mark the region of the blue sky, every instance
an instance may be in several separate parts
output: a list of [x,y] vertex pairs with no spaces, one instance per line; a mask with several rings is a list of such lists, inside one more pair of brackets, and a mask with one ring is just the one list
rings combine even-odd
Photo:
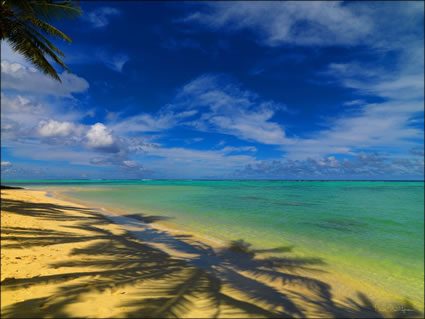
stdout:
[[57,27],[73,38],[73,44],[53,41],[66,55],[64,62],[72,69],[72,74],[60,70],[62,85],[37,71],[23,58],[12,51],[6,42],[1,42],[1,130],[2,178],[161,178],[272,179],[424,179],[424,2],[223,2],[176,3],[172,2],[88,2],[82,1],[83,17],[76,20],[58,23]]

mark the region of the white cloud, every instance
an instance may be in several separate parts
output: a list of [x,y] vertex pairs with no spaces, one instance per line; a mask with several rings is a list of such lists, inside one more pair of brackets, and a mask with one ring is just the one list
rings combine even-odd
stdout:
[[172,107],[177,108],[182,107],[192,109],[204,109],[202,115],[197,119],[185,123],[203,131],[214,131],[225,134],[233,135],[243,140],[255,141],[266,144],[282,144],[285,140],[285,133],[282,127],[276,122],[271,121],[276,112],[286,110],[285,106],[271,101],[265,101],[260,99],[257,94],[247,90],[242,90],[238,84],[223,75],[218,75],[206,74],[188,83],[182,88],[177,97],[176,102]]
[[181,21],[188,23],[197,23],[213,30],[221,30],[229,32],[248,30],[255,33],[259,43],[269,46],[276,46],[284,44],[311,45],[353,45],[358,43],[371,32],[372,22],[369,17],[359,15],[351,11],[343,2],[309,1],[286,1],[282,2],[214,2],[202,4],[201,10],[191,14]]
[[[418,146],[418,141],[423,140],[423,127],[412,125],[416,118],[423,117],[424,107],[424,53],[423,30],[423,4],[399,3],[385,3],[380,10],[372,9],[369,5],[362,6],[350,5],[351,9],[362,15],[366,15],[374,18],[374,32],[370,37],[367,44],[375,50],[380,49],[374,53],[381,53],[377,59],[368,63],[356,61],[341,63],[331,63],[321,75],[332,79],[334,83],[352,89],[359,96],[363,95],[365,99],[371,96],[378,97],[384,101],[371,104],[359,99],[344,103],[344,106],[356,106],[354,112],[347,112],[327,124],[329,128],[315,133],[304,139],[294,139],[294,143],[283,147],[289,158],[303,158],[314,156],[323,156],[327,154],[351,154],[363,150],[372,150],[385,151],[391,153],[407,153],[409,148]],[[391,50],[391,54],[382,54]]]
[[110,7],[102,7],[94,10],[88,13],[89,14],[85,16],[85,19],[89,21],[94,28],[101,28],[106,27],[109,23],[110,22],[110,18],[114,16],[119,16],[121,13],[118,9]]
[[45,139],[30,139],[32,140],[16,141],[8,141],[7,145],[5,145],[12,154],[17,157],[21,157],[27,160],[31,159],[38,161],[57,161],[66,162],[70,164],[85,165],[90,164],[90,158],[96,155],[95,151],[88,149],[72,147],[68,144],[59,142],[51,144],[47,143]]
[[[39,96],[23,95],[12,95],[1,93],[2,104],[1,111],[1,121],[2,141],[3,143],[9,140],[22,140],[39,136],[38,129],[47,123],[52,120],[59,123],[66,122],[76,122],[80,120],[84,117],[84,113],[76,110],[70,110],[69,103],[63,104],[58,101],[53,104],[47,102]],[[81,126],[74,125],[76,128]]]
[[[14,51],[8,42],[4,40],[2,40],[1,42],[0,40],[1,54],[1,60],[5,60],[11,63],[12,64],[16,64],[20,65],[29,66],[29,65],[28,61],[24,58],[24,56]],[[3,64],[2,67],[3,69]]]
[[43,137],[59,137],[57,136],[63,137],[68,136],[76,130],[76,128],[74,124],[70,122],[59,122],[54,120],[51,120],[47,121],[42,121],[39,123],[38,130],[39,134]]
[[1,63],[2,71],[6,73],[15,73],[21,70],[25,70],[25,67],[22,65],[18,63],[9,63],[6,61],[5,61]]
[[[122,72],[124,67],[130,59],[129,55],[123,52],[117,51],[112,51],[108,49],[97,46],[81,45],[76,44],[71,47],[67,51],[66,57],[64,61],[69,65],[78,64],[91,65],[98,64],[102,64],[106,67],[114,71],[118,72]],[[108,83],[109,86],[112,83]]]
[[[372,95],[385,101],[377,103],[367,103],[368,98],[361,96],[345,103],[344,113],[326,123],[327,128],[302,137],[292,137],[277,118],[278,112],[286,110],[284,106],[264,99],[225,76],[208,74],[193,80],[182,88],[171,105],[164,106],[158,113],[143,113],[133,116],[110,116],[107,123],[88,125],[79,124],[87,112],[70,111],[66,107],[44,103],[48,100],[34,97],[45,94],[69,98],[75,93],[85,92],[89,86],[87,81],[73,74],[62,73],[62,85],[37,71],[2,41],[2,89],[20,91],[12,98],[2,93],[2,144],[10,147],[13,154],[43,160],[58,160],[87,165],[113,166],[138,171],[145,170],[139,160],[147,161],[152,168],[171,171],[177,166],[181,175],[208,174],[232,170],[249,162],[255,169],[273,172],[282,169],[287,171],[314,168],[322,173],[338,170],[365,172],[368,166],[372,172],[392,167],[405,172],[422,161],[402,158],[392,160],[361,154],[363,150],[402,153],[422,154],[418,150],[423,142],[423,126],[411,125],[423,112],[423,69],[424,65],[423,32],[417,25],[423,26],[423,2],[383,3],[377,11],[376,5],[363,2],[287,2],[207,2],[195,5],[203,8],[184,19],[185,23],[197,23],[211,29],[226,32],[253,32],[258,43],[265,46],[348,46],[363,45],[369,49],[366,53],[377,53],[385,57],[390,50],[395,62],[389,68],[387,63],[366,64],[346,61],[330,64],[325,75],[335,78],[338,84],[350,88],[359,95]],[[181,125],[189,129],[231,135],[243,140],[276,146],[286,152],[285,156],[288,160],[284,165],[256,161],[254,155],[258,150],[252,146],[235,147],[218,145],[215,150],[199,150],[180,147],[164,147],[159,144],[133,140],[130,136],[141,138],[140,133],[163,132]],[[71,63],[100,63],[117,72],[122,72],[130,57],[124,53],[114,55],[105,50],[93,49],[91,56],[68,56]],[[86,17],[95,29],[107,26],[111,18],[120,14],[118,9],[103,7],[88,13]],[[189,39],[169,40],[163,45],[172,49],[187,47],[198,47],[199,43]],[[335,159],[331,154],[345,154],[356,157],[356,162]],[[304,57],[294,55],[291,59],[300,63]],[[12,166],[6,160],[1,166]]]
[[128,55],[124,54],[110,54],[105,51],[99,51],[96,56],[98,60],[104,62],[105,66],[117,72],[122,72],[124,66],[130,59]]
[[[342,84],[343,86],[355,89],[362,94],[379,96],[384,98],[401,100],[423,99],[424,95],[424,87],[423,48],[422,50],[422,59],[412,59],[408,68],[402,64],[390,69],[379,68],[372,65],[362,64],[354,62],[350,63],[333,63],[329,65],[327,69],[323,74],[335,78],[337,82]],[[417,66],[412,69],[411,65]],[[400,58],[403,59],[404,55]],[[420,55],[419,51],[417,54]]]
[[47,76],[36,70],[17,63],[10,63],[5,60],[1,60],[1,71],[2,89],[12,89],[21,92],[26,92],[38,94],[47,94],[60,97],[72,97],[72,93],[80,93],[84,92],[88,89],[89,85],[85,79],[64,71],[60,76],[62,83],[59,82]]
[[139,165],[136,161],[130,160],[125,160],[124,159],[123,164],[126,166],[130,168],[133,168],[139,166]]
[[235,32],[247,30],[253,33],[258,43],[267,46],[295,45],[308,46],[343,46],[366,45],[379,49],[388,50],[401,47],[405,41],[417,32],[417,25],[423,22],[424,4],[412,1],[385,2],[378,7],[372,2],[364,1],[360,2],[340,1],[285,1],[273,2],[250,1],[246,2],[205,2],[198,4],[198,10],[177,21],[187,23],[196,23],[212,31]]
[[181,112],[174,112],[166,110],[163,110],[156,115],[144,113],[125,118],[126,119],[119,119],[114,118],[114,121],[110,123],[111,128],[116,132],[120,134],[124,134],[132,132],[134,133],[139,132],[157,132],[164,131],[170,129],[174,127],[182,120],[190,117],[198,113],[194,110]]
[[349,106],[362,105],[366,104],[365,100],[357,99],[355,100],[348,101],[343,103],[344,106]]
[[356,110],[356,115],[350,114],[346,114],[329,123],[329,128],[315,133],[309,138],[294,138],[290,140],[281,148],[287,152],[284,157],[294,159],[301,159],[309,157],[317,157],[324,156],[328,154],[354,154],[362,150],[377,150],[391,152],[406,152],[417,143],[415,140],[423,138],[423,129],[419,128],[411,127],[409,121],[414,116],[423,112],[423,102],[413,101],[394,101],[385,103],[369,104],[363,105]]
[[101,123],[97,123],[92,125],[86,134],[87,140],[87,146],[91,148],[99,150],[103,150],[107,152],[118,152],[119,148],[117,147],[116,142],[109,131],[106,126]]

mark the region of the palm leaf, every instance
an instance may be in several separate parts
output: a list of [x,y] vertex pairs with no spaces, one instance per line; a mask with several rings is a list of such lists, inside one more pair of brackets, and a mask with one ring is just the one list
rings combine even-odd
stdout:
[[31,18],[31,23],[35,26],[33,27],[38,28],[44,33],[66,41],[67,42],[72,42],[71,38],[70,38],[65,34],[56,28],[49,24],[43,21],[43,20]]
[[76,1],[66,1],[58,2],[46,1],[42,1],[40,4],[39,1],[31,1],[35,3],[34,9],[36,16],[37,16],[48,21],[56,21],[68,18],[69,19],[73,19],[78,17],[82,15],[82,10],[78,6],[73,3]]
[[65,69],[69,71],[69,69],[58,56],[64,57],[64,54],[46,38],[43,34],[61,39],[70,43],[71,39],[65,34],[47,22],[49,22],[61,20],[67,18],[71,19],[80,16],[82,13],[81,9],[72,1],[65,1],[57,2],[50,0],[29,1],[9,0],[4,0],[1,4],[1,15],[0,20],[1,36],[1,40],[6,39],[16,52],[21,54],[29,61],[44,73],[61,82],[59,75],[47,58],[48,57]]

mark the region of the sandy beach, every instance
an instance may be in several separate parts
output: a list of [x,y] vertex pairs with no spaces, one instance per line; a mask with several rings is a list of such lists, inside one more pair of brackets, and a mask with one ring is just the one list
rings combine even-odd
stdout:
[[328,283],[306,275],[310,272],[320,273],[321,260],[314,258],[300,258],[288,257],[289,247],[280,247],[266,251],[253,251],[241,241],[224,245],[204,240],[192,234],[159,227],[152,223],[159,220],[159,216],[119,216],[48,196],[45,191],[23,190],[2,190],[1,233],[1,317],[6,318],[46,318],[89,317],[93,318],[164,317],[184,318],[277,317],[344,317],[348,318],[367,317],[421,317],[420,313],[407,301],[378,306],[362,292],[356,292],[355,297],[336,295]]

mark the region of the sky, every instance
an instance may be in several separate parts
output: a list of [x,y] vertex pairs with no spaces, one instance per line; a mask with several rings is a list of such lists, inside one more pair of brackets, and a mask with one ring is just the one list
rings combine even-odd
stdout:
[[292,1],[284,2],[249,1],[185,2],[98,2],[80,1],[83,17],[53,24],[74,40],[71,44],[55,39],[51,41],[67,55],[63,60],[73,73],[69,73],[56,65],[63,83],[57,82],[38,71],[4,41],[1,42],[1,161],[2,179],[287,179],[424,180],[424,2],[387,2]]

